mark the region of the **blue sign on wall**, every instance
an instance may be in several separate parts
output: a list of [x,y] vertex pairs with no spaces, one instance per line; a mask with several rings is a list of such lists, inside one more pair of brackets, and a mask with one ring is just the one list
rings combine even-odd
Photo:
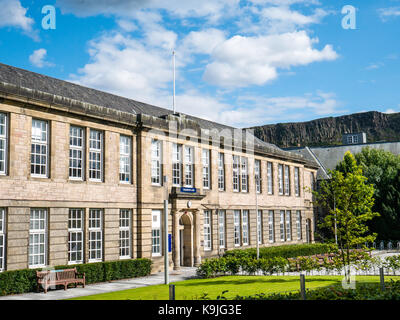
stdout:
[[172,252],[172,234],[168,234],[168,252]]
[[197,189],[196,191],[196,188],[181,187],[180,190],[181,192],[186,193],[196,193]]

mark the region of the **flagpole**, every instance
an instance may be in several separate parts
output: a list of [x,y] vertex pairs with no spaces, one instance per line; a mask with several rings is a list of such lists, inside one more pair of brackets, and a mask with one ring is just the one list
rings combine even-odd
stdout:
[[175,108],[175,83],[176,79],[175,64],[175,50],[173,50],[173,80],[173,111],[174,115],[176,111]]

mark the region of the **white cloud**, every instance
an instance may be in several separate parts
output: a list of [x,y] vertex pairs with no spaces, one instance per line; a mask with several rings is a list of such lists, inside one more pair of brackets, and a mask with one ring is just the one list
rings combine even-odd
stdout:
[[33,31],[33,27],[34,21],[32,18],[26,16],[27,12],[26,8],[22,7],[20,1],[16,0],[0,0],[0,28],[8,26],[15,27],[19,28],[28,33]]
[[385,111],[383,112],[387,114],[398,113],[400,112],[400,108],[396,110],[392,108],[390,108]]
[[49,66],[47,67],[53,66],[53,64],[49,62],[45,61],[45,59],[47,55],[47,50],[42,48],[41,49],[35,50],[29,57],[29,61],[35,66],[39,68],[44,68],[42,67]]
[[388,8],[384,8],[378,9],[378,13],[382,21],[385,22],[390,18],[392,17],[396,17],[400,16],[400,7],[390,7]]
[[138,29],[137,25],[135,24],[131,21],[124,19],[118,19],[117,22],[118,26],[123,30],[129,32],[130,32],[134,31]]
[[227,15],[235,7],[239,4],[239,0],[188,0],[184,1],[178,0],[115,0],[111,1],[107,0],[57,0],[57,5],[61,7],[63,13],[72,13],[78,16],[82,17],[98,15],[114,15],[127,17],[131,17],[135,15],[138,10],[157,9],[165,10],[171,14],[180,18],[191,17],[205,17],[212,21],[216,21],[223,15]]
[[296,32],[274,35],[251,37],[235,36],[226,41],[215,49],[212,55],[213,61],[207,65],[203,79],[212,84],[225,87],[245,87],[251,85],[262,85],[274,79],[278,76],[278,69],[286,68],[302,65],[307,65],[313,62],[328,60],[335,60],[338,56],[331,45],[327,45],[321,50],[314,49],[313,44],[317,43],[319,39],[311,39],[305,31]]

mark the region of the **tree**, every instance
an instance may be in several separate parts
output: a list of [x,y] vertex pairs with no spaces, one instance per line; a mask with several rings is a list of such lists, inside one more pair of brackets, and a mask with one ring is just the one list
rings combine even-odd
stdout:
[[366,223],[380,214],[371,211],[374,204],[374,187],[370,184],[366,184],[367,178],[363,176],[361,167],[357,165],[355,158],[350,152],[347,152],[342,163],[336,168],[344,171],[335,170],[329,171],[330,179],[322,181],[319,190],[314,192],[316,203],[326,209],[327,213],[322,222],[320,227],[329,229],[332,233],[337,235],[337,242],[341,259],[345,269],[346,281],[350,280],[349,270],[351,259],[351,249],[357,248],[357,245],[363,245],[367,242],[373,242],[377,235],[375,234],[368,234],[368,227]]
[[384,150],[372,149],[367,147],[362,149],[361,153],[355,155],[357,163],[362,169],[364,175],[374,187],[375,191],[374,195],[375,199],[373,210],[379,212],[381,216],[370,221],[368,224],[371,231],[378,233],[380,239],[385,240],[400,240],[400,157]]

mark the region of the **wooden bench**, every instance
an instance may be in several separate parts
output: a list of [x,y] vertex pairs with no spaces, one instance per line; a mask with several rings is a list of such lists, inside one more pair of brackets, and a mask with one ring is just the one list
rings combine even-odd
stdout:
[[60,285],[64,285],[64,290],[68,290],[67,289],[68,284],[74,283],[76,288],[78,283],[82,284],[85,288],[85,273],[78,273],[76,268],[71,269],[57,270],[52,270],[36,271],[37,281],[37,291],[40,292],[40,286],[44,287],[44,292],[47,293],[48,288],[51,286]]

